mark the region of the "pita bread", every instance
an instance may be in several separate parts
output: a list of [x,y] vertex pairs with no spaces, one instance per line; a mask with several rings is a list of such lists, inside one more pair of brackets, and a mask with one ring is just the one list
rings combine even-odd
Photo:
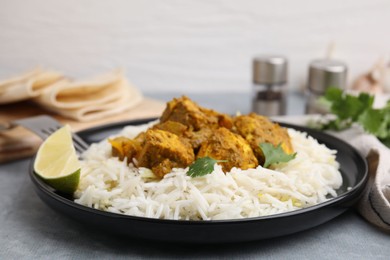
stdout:
[[79,108],[95,104],[102,104],[119,98],[122,94],[123,90],[122,81],[124,78],[122,71],[117,70],[103,75],[98,76],[90,80],[78,81],[73,82],[69,80],[64,80],[60,81],[43,91],[41,95],[34,100],[44,106],[72,109]]
[[53,71],[45,71],[39,68],[38,68],[7,80],[5,80],[0,82],[0,104],[6,104],[29,99],[33,97],[39,96],[46,88],[63,77],[63,75],[57,72]]
[[140,91],[130,84],[123,75],[122,71],[114,71],[86,81],[80,81],[72,82],[68,80],[63,80],[54,84],[49,88],[45,89],[40,96],[33,100],[45,108],[63,116],[79,121],[90,121],[99,119],[125,111],[132,108],[137,105],[142,101],[143,97]]

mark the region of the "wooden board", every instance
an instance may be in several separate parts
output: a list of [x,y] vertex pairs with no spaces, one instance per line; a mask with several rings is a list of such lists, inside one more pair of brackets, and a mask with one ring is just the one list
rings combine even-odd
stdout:
[[[30,102],[24,102],[0,106],[0,123],[5,123],[14,120],[38,115],[47,114],[54,117],[63,124],[69,124],[75,132],[77,131],[96,126],[128,120],[160,116],[165,107],[165,103],[157,100],[145,98],[141,104],[134,108],[126,112],[103,119],[89,122],[79,122],[61,117],[46,111],[38,106]],[[0,131],[0,163],[2,163],[30,156],[34,154],[42,141],[41,139],[22,127],[16,127],[9,130]]]

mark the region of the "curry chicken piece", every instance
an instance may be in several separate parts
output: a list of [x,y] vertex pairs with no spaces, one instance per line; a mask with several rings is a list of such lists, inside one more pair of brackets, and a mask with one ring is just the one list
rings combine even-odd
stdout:
[[189,131],[186,133],[186,137],[192,146],[195,151],[197,151],[200,147],[201,144],[209,139],[213,134],[215,130],[211,128],[203,128],[197,131]]
[[171,101],[167,103],[167,106],[162,115],[159,122],[163,123],[167,121],[171,121],[178,122],[188,127],[189,127],[189,131],[197,131],[205,127],[208,128],[217,128],[221,126],[229,129],[233,127],[233,122],[230,116],[216,112],[212,110],[206,109],[199,106],[189,98],[185,96],[179,98],[175,98]]
[[177,135],[178,136],[185,136],[188,131],[188,129],[189,127],[179,122],[169,120],[161,123],[159,123],[153,126],[153,129],[157,129],[166,131]]
[[255,154],[260,164],[263,164],[265,159],[259,144],[265,142],[271,143],[275,146],[281,144],[282,149],[288,154],[292,154],[294,151],[287,130],[278,124],[271,122],[268,118],[254,113],[250,113],[249,115],[244,115],[236,117],[234,121],[235,130],[249,143]]
[[240,136],[232,132],[225,128],[218,128],[209,139],[201,144],[200,149],[197,155],[198,158],[205,157],[207,156],[217,160],[224,160],[227,162],[221,162],[222,167],[224,172],[229,172],[231,168],[235,167],[243,169],[254,168],[258,166],[258,161],[255,156],[249,144]]
[[136,156],[138,167],[145,167],[151,169],[155,175],[161,178],[172,170],[172,168],[185,168],[193,162],[195,156],[192,148],[190,144],[184,140],[180,139],[177,135],[163,130],[155,129],[148,129],[145,134],[145,140],[140,151]]
[[191,144],[193,149],[197,150],[202,142],[206,141],[212,134],[213,130],[210,128],[205,127],[197,131],[190,131],[189,127],[184,125],[181,123],[173,121],[165,121],[165,122],[157,124],[152,128],[154,129],[158,129],[166,131],[175,134],[181,138],[181,139],[186,141],[190,143]]
[[109,141],[112,147],[112,155],[119,158],[120,160],[124,160],[124,158],[127,158],[127,162],[132,162],[132,159],[136,157],[136,156],[141,150],[141,146],[142,142],[140,140],[136,139],[131,139],[124,137],[117,137],[113,139],[109,139]]
[[165,130],[173,133],[189,141],[195,151],[199,150],[200,144],[210,138],[214,131],[220,127],[224,127],[230,130],[233,126],[233,119],[228,115],[216,112],[216,111],[201,107],[193,101],[184,95],[182,98],[176,98],[169,102],[160,119],[160,123],[155,126],[155,128]]

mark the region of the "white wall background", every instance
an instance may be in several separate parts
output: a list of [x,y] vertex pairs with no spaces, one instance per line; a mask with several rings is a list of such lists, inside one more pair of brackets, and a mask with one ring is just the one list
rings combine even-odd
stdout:
[[290,88],[298,88],[305,80],[309,61],[325,55],[327,46],[333,41],[336,45],[335,57],[348,62],[350,70],[350,79],[370,68],[379,57],[390,54],[390,1],[356,0],[343,1],[339,0],[316,1],[306,0],[283,1],[279,0],[192,0],[188,1],[172,0],[112,0],[108,1],[76,0],[59,1],[55,0],[0,0],[0,77],[5,77],[39,65],[60,70],[71,76],[82,77],[99,73],[117,67],[123,67],[131,81],[145,92],[166,91],[198,92],[203,91],[249,91],[251,83],[251,60],[254,55],[264,53],[280,53],[288,56],[290,63]]

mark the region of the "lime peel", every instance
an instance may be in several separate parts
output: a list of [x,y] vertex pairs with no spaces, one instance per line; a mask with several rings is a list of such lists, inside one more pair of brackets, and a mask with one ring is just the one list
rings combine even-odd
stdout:
[[72,194],[74,193],[78,186],[80,178],[80,170],[81,166],[79,161],[73,144],[70,126],[66,125],[55,132],[46,139],[39,148],[34,164],[34,172],[45,182],[56,190],[63,193]]
[[79,169],[69,175],[64,176],[56,178],[46,178],[46,179],[41,176],[40,176],[44,181],[46,183],[56,190],[67,194],[73,194],[77,188],[79,184],[80,176],[80,169]]

